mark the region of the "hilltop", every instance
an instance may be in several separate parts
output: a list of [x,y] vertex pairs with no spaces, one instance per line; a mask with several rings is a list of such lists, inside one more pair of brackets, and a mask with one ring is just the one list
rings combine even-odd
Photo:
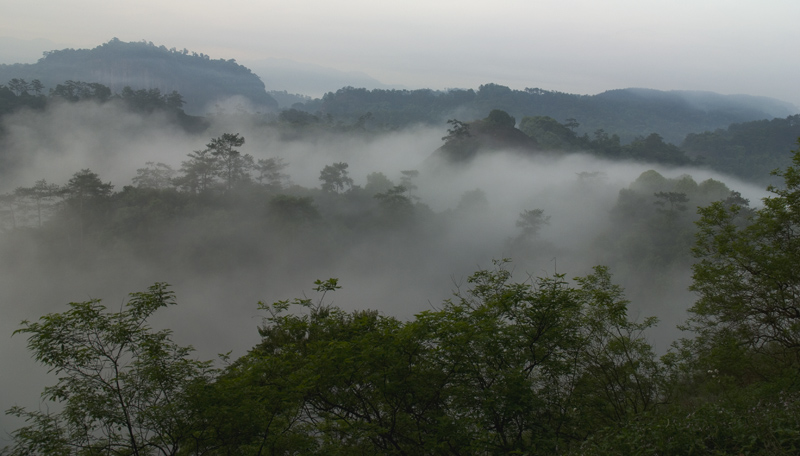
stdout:
[[35,64],[0,65],[0,81],[8,81],[14,78],[37,79],[48,89],[67,80],[100,83],[119,93],[127,86],[137,89],[159,89],[162,93],[179,92],[186,100],[185,111],[190,114],[204,114],[216,109],[215,105],[236,96],[236,103],[249,104],[255,111],[270,111],[278,108],[278,103],[266,93],[264,84],[258,76],[234,60],[212,59],[207,55],[155,45],[151,42],[124,42],[115,38],[93,49],[65,49],[48,52]]

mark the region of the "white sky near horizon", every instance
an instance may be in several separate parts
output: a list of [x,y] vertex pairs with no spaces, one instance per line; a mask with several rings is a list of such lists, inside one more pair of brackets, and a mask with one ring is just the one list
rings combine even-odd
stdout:
[[[154,44],[205,53],[214,58],[233,58],[246,65],[248,61],[272,57],[318,64],[344,71],[362,71],[386,84],[398,84],[411,88],[475,88],[490,81],[517,89],[535,87],[572,93],[592,94],[616,88],[643,87],[664,90],[704,90],[774,97],[800,105],[800,61],[793,52],[800,41],[800,3],[796,0],[602,0],[495,0],[490,2],[466,0],[379,2],[362,0],[226,1],[196,1],[142,0],[135,2],[88,0],[0,0],[0,36],[24,40],[46,39],[58,48],[93,48],[115,37],[125,41],[151,40]],[[41,57],[41,51],[32,52],[29,63]],[[0,55],[13,51],[0,47]]]

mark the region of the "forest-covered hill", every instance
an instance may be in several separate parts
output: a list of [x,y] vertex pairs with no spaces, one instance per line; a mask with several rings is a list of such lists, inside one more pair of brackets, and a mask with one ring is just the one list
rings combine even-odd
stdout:
[[765,176],[776,169],[786,167],[790,162],[791,155],[787,152],[800,136],[800,114],[787,117],[733,124],[726,128],[687,135],[681,146],[686,153],[697,158],[713,169],[753,181],[763,181]]
[[158,89],[165,94],[176,90],[183,95],[186,101],[186,111],[195,115],[214,111],[216,104],[232,97],[241,97],[239,103],[249,104],[248,109],[261,111],[277,109],[278,103],[266,93],[264,83],[248,69],[232,60],[212,59],[207,55],[155,45],[151,42],[124,42],[115,38],[93,49],[66,49],[49,52],[35,64],[0,65],[0,81],[8,81],[15,78],[30,80],[37,79],[48,89],[68,80],[102,84],[119,93],[125,86],[141,89]]
[[[302,104],[291,106],[313,114],[332,115],[347,121],[354,121],[369,112],[375,123],[394,129],[418,123],[441,125],[448,119],[454,117],[465,120],[481,119],[492,109],[504,110],[519,120],[527,116],[550,116],[561,123],[574,118],[578,125],[577,132],[591,135],[599,130],[618,135],[624,144],[656,132],[671,144],[680,144],[687,134],[726,128],[729,124],[784,117],[798,113],[798,107],[776,99],[743,95],[723,95],[711,92],[667,91],[628,88],[611,90],[595,95],[579,95],[534,88],[518,90],[488,82],[477,89],[420,90],[394,90],[345,87],[316,99],[294,98]],[[67,80],[100,83],[119,93],[126,85],[136,89],[159,89],[162,93],[179,92],[186,100],[186,113],[197,114],[220,111],[215,105],[223,100],[238,96],[238,104],[226,109],[257,111],[278,110],[279,104],[265,89],[265,84],[249,69],[232,60],[212,59],[207,55],[156,45],[150,42],[122,42],[116,38],[93,49],[66,49],[49,52],[35,64],[0,65],[0,81],[8,81],[15,78],[40,81],[47,90]],[[287,92],[283,106],[294,103]],[[287,90],[269,83],[271,91]]]
[[670,143],[679,144],[687,134],[723,128],[733,123],[775,118],[796,114],[798,110],[796,106],[774,99],[741,95],[729,96],[708,92],[673,91],[667,92],[645,89],[623,89],[607,91],[597,95],[578,95],[533,88],[518,90],[492,83],[479,86],[477,91],[472,89],[441,91],[425,90],[370,90],[347,87],[305,104],[306,111],[355,116],[368,112],[373,114],[376,122],[399,126],[421,122],[440,123],[452,116],[469,120],[483,117],[493,109],[500,109],[519,119],[528,116],[549,116],[561,122],[573,119],[579,124],[578,132],[592,134],[599,130],[619,135],[623,143],[631,142],[637,137],[657,133]]

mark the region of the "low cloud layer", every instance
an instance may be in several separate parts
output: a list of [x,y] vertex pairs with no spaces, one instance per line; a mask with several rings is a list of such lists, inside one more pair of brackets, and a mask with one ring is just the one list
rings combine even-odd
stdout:
[[[280,246],[252,253],[255,258],[214,273],[196,273],[193,265],[176,259],[167,263],[151,262],[118,249],[90,264],[42,264],[42,247],[31,243],[15,246],[15,257],[6,259],[0,267],[0,335],[7,341],[0,346],[0,409],[18,405],[37,408],[40,388],[53,382],[29,356],[23,336],[10,337],[22,319],[34,320],[46,313],[63,311],[67,302],[101,298],[111,310],[123,305],[128,293],[143,290],[157,280],[172,283],[180,305],[157,314],[153,326],[173,328],[178,343],[195,345],[201,359],[232,350],[235,357],[243,354],[259,340],[256,329],[262,316],[255,304],[309,294],[314,279],[339,278],[343,288],[332,295],[333,303],[348,310],[368,308],[406,319],[447,299],[477,268],[490,268],[492,259],[511,258],[516,279],[564,273],[569,278],[590,273],[592,266],[616,261],[598,239],[613,236],[611,214],[622,188],[627,188],[642,172],[653,169],[669,179],[689,173],[697,183],[713,177],[755,203],[766,194],[762,189],[701,169],[663,169],[647,164],[603,161],[583,154],[525,157],[501,152],[480,156],[470,165],[432,171],[423,163],[441,143],[442,131],[425,127],[371,136],[325,135],[312,140],[283,141],[276,129],[251,118],[219,119],[204,136],[191,136],[171,126],[164,118],[133,115],[112,104],[59,105],[42,113],[24,112],[6,118],[4,127],[8,133],[4,147],[20,167],[11,178],[1,183],[0,194],[42,179],[62,185],[76,172],[87,167],[121,191],[147,161],[164,162],[178,169],[188,153],[204,148],[209,139],[225,132],[240,133],[247,140],[241,151],[257,158],[280,157],[289,165],[284,171],[294,184],[307,188],[319,187],[319,170],[332,163],[345,161],[356,186],[365,187],[368,174],[379,171],[398,184],[402,170],[420,170],[413,195],[429,208],[435,222],[427,230],[351,238],[323,234],[312,242],[300,242],[280,232],[251,232],[245,227],[230,230],[252,238],[252,245]],[[649,276],[612,263],[616,280],[627,288],[634,315],[657,315],[663,322],[651,336],[662,352],[678,334],[674,325],[681,322],[694,297],[686,289],[690,281],[689,269],[653,271]],[[550,218],[533,247],[521,252],[509,241],[520,233],[515,223],[522,211],[541,208]],[[175,243],[185,242],[204,229],[199,217],[169,232]],[[488,204],[464,210],[463,195],[480,188]],[[3,432],[10,432],[17,424],[8,417],[0,417]],[[327,243],[345,238],[347,245],[328,248]],[[0,233],[0,243],[15,242],[8,233]]]

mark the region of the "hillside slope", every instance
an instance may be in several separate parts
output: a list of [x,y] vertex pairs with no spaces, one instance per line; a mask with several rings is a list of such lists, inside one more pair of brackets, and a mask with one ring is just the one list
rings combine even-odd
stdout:
[[232,60],[212,60],[208,55],[191,53],[187,50],[168,49],[149,42],[124,42],[115,38],[93,49],[67,49],[49,52],[35,64],[0,65],[0,81],[8,81],[15,77],[28,80],[39,79],[47,89],[67,80],[102,83],[118,93],[127,85],[135,89],[159,89],[162,93],[179,92],[186,102],[184,109],[191,114],[202,114],[214,110],[216,104],[233,97],[241,97],[237,101],[251,104],[253,109],[259,111],[276,110],[278,103],[266,93],[264,83],[248,69]]
[[731,124],[794,115],[799,109],[788,103],[769,98],[738,95],[723,95],[709,92],[663,91],[644,89],[625,89],[613,90],[592,96],[571,94],[537,89],[515,90],[492,83],[480,86],[477,91],[460,89],[446,91],[418,90],[370,90],[348,87],[327,94],[322,98],[305,104],[308,111],[356,118],[366,112],[371,112],[376,122],[396,126],[424,122],[439,124],[452,117],[467,121],[481,118],[493,109],[500,109],[519,119],[529,116],[549,116],[561,122],[573,119],[579,124],[576,132],[592,135],[598,130],[618,134],[624,144],[656,132],[670,143],[680,144],[687,134],[724,128]]

